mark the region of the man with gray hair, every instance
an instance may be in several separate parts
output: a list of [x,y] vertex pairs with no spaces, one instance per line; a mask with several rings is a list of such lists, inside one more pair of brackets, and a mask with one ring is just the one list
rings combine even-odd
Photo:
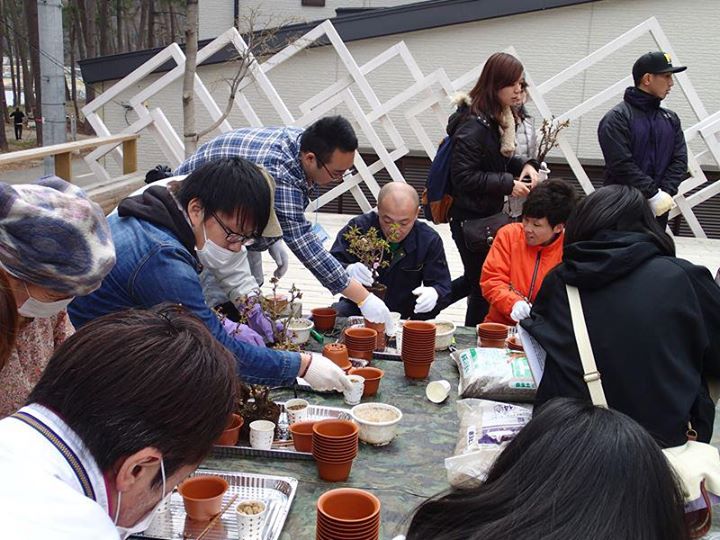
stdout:
[[[388,265],[377,269],[379,282],[387,287],[385,302],[389,309],[400,313],[402,318],[430,319],[436,316],[438,298],[450,293],[450,277],[441,237],[426,223],[417,221],[419,213],[419,199],[416,190],[410,185],[399,182],[389,182],[379,191],[377,211],[371,211],[354,218],[339,232],[331,249],[331,254],[346,267],[347,273],[367,287],[373,284],[373,272],[348,251],[348,243],[344,236],[354,226],[366,233],[373,226],[389,244],[389,251],[384,254]],[[359,309],[351,302],[342,298],[335,306],[341,316],[359,315]]]

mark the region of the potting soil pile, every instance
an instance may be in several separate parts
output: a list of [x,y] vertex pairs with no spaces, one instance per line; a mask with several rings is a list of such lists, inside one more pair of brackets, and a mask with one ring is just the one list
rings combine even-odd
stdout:
[[535,396],[536,386],[527,358],[524,354],[497,348],[484,348],[476,347],[450,353],[460,372],[460,379],[458,393],[461,398],[479,398],[503,401],[522,402],[532,402]]

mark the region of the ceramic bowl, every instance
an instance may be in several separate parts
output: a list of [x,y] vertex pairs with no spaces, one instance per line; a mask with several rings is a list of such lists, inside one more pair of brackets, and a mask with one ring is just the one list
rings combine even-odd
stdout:
[[[366,443],[378,446],[383,446],[389,444],[395,436],[397,431],[397,427],[403,415],[400,409],[391,405],[382,403],[366,403],[355,406],[351,410],[351,415],[353,419],[359,426],[359,439]],[[375,415],[381,415],[394,416],[390,419],[386,420],[375,420],[371,417]]]
[[298,319],[291,319],[288,324],[288,329],[292,331],[293,334],[291,338],[291,342],[297,344],[304,344],[309,340],[310,332],[314,326],[313,322],[305,318],[300,318]]
[[435,346],[436,351],[446,350],[451,345],[454,334],[456,330],[456,325],[452,321],[436,319],[428,322],[432,322],[436,325]]

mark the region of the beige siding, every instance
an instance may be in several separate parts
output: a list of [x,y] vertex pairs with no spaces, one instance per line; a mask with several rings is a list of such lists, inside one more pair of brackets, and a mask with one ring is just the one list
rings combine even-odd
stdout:
[[[681,3],[674,0],[605,0],[587,4],[348,43],[358,63],[363,63],[403,39],[425,74],[443,66],[451,78],[457,77],[480,62],[493,52],[513,45],[536,83],[542,82],[649,17],[655,15],[669,38],[679,59],[689,66],[688,73],[709,113],[720,109],[720,87],[717,83],[717,74],[720,70],[720,38],[716,28],[716,3],[705,0],[686,0]],[[331,83],[345,72],[332,48],[323,47],[306,51],[271,72],[270,77],[293,114],[300,117],[298,105]],[[628,74],[635,57],[656,47],[650,37],[644,37],[584,74],[554,90],[547,98],[551,108],[559,114]],[[596,135],[598,119],[619,97],[601,110],[594,111],[570,128],[569,135],[582,160],[600,158]],[[398,59],[371,75],[370,81],[382,102],[411,84],[411,77]],[[180,132],[180,83],[151,99],[151,105],[160,106]],[[226,93],[226,86],[222,81],[227,68],[210,66],[199,70],[203,79],[220,102]],[[666,101],[667,106],[677,111],[686,126],[696,121],[677,86]],[[269,125],[278,123],[279,119],[262,95],[249,93],[249,97],[262,120]],[[145,135],[140,167],[150,167],[165,160]],[[106,106],[105,117],[112,132],[125,126],[125,113],[119,106]],[[406,125],[402,111],[393,114],[393,119],[412,150],[421,151],[418,142]],[[429,114],[423,119],[432,137],[440,138],[444,126]],[[232,125],[240,128],[244,123],[238,114],[231,118]],[[271,4],[288,7],[295,0],[280,0]],[[355,94],[367,111],[367,105],[356,88]]]
[[234,4],[235,0],[201,0],[199,3],[199,30],[198,35],[199,39],[212,39],[233,25],[234,9]]

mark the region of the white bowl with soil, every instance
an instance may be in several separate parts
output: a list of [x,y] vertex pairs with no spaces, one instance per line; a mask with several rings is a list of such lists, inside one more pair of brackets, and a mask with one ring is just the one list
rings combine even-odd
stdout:
[[436,327],[435,350],[439,351],[448,349],[452,342],[453,337],[456,330],[456,324],[448,320],[435,319],[427,322],[435,323]]
[[305,318],[299,318],[295,319],[291,319],[288,323],[288,328],[292,333],[291,342],[295,344],[304,344],[309,340],[310,332],[314,327],[314,323],[310,320]]
[[365,403],[354,406],[351,410],[352,419],[359,425],[359,439],[366,443],[377,446],[383,446],[388,444],[392,441],[396,434],[398,425],[403,416],[401,410],[391,405],[382,403]]

